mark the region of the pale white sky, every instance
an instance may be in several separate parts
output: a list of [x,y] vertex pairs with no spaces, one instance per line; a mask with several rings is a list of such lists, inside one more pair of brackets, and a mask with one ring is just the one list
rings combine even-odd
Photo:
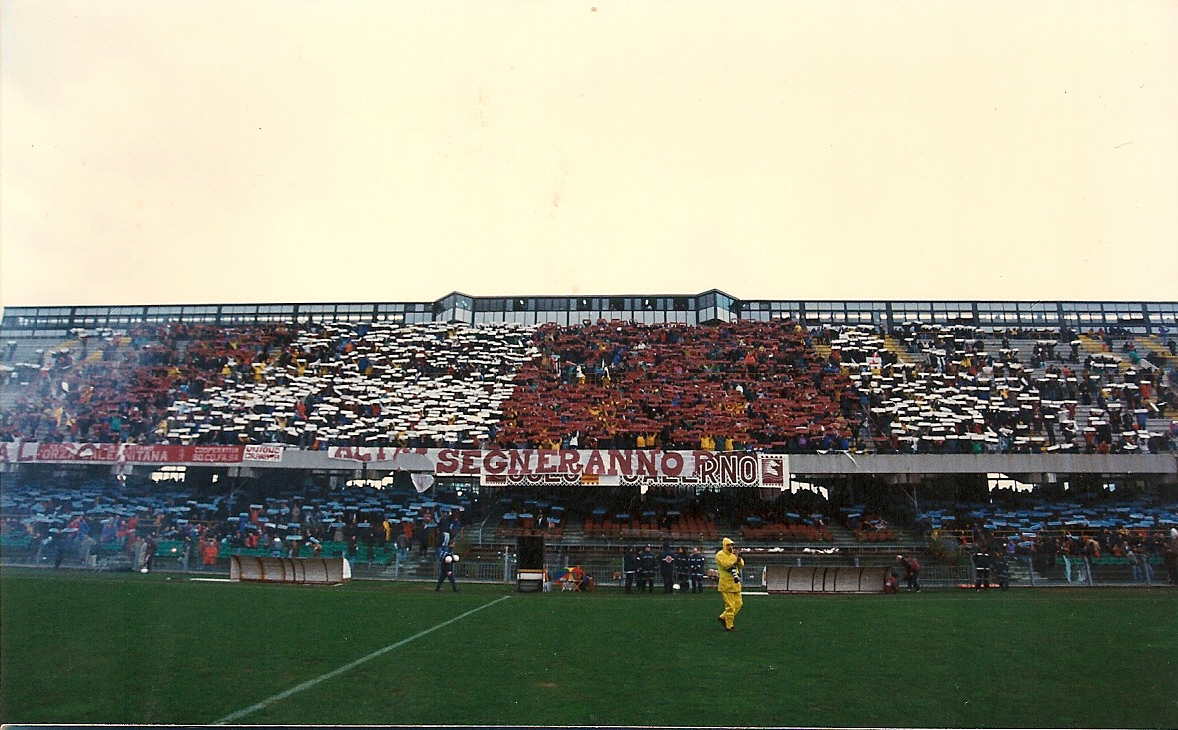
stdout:
[[194,2],[1,0],[0,27],[0,301],[3,305],[431,300],[457,289],[470,294],[693,293],[716,287],[743,298],[1178,299],[1178,2],[778,2],[316,2],[243,0]]

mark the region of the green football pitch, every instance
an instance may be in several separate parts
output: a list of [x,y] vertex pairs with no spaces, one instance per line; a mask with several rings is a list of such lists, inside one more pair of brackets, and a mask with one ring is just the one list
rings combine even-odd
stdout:
[[700,595],[626,595],[615,589],[586,593],[521,594],[504,585],[463,585],[457,594],[420,583],[355,582],[334,588],[193,581],[186,576],[60,573],[5,570],[0,578],[0,720],[5,723],[650,725],[673,726],[1178,727],[1178,591],[1170,588],[973,591],[955,589],[889,596],[746,596],[736,632],[724,632],[716,620],[722,604],[714,590]]

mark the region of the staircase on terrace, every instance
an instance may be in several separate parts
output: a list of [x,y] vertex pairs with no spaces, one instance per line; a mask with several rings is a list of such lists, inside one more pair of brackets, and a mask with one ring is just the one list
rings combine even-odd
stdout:
[[[1115,355],[1117,353],[1106,352],[1103,343],[1087,335],[1082,334],[1077,337],[1081,343],[1081,349],[1083,353],[1095,355],[1111,354]],[[1130,369],[1131,366],[1127,359],[1121,358],[1118,367],[1118,371],[1122,373]]]
[[1168,366],[1178,362],[1178,357],[1171,355],[1169,349],[1161,341],[1159,337],[1155,335],[1146,337],[1139,337],[1134,340],[1150,352],[1160,355]]
[[899,362],[906,364],[914,364],[918,362],[916,357],[909,353],[902,344],[889,334],[884,336],[884,343],[886,348],[897,357]]

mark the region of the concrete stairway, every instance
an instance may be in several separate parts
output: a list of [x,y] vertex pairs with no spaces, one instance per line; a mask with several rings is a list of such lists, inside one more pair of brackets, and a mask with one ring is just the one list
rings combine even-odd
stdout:
[[884,335],[884,343],[888,351],[892,352],[897,358],[899,362],[907,364],[915,364],[920,362],[917,357],[907,352],[903,345],[891,335]]
[[[1178,361],[1178,357],[1171,355],[1169,350],[1156,335],[1145,337],[1139,337],[1135,339],[1142,349],[1160,355],[1164,360],[1167,367],[1171,366]],[[1144,355],[1147,353],[1140,353]]]

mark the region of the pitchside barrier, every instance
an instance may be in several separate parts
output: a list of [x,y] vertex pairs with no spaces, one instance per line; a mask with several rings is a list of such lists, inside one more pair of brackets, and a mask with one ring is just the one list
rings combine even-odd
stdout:
[[768,593],[883,593],[888,569],[881,567],[799,567],[774,565],[765,567],[764,582]]
[[282,558],[233,555],[230,561],[230,579],[236,581],[251,581],[332,585],[348,582],[351,578],[351,568],[349,562],[343,557],[327,558]]

